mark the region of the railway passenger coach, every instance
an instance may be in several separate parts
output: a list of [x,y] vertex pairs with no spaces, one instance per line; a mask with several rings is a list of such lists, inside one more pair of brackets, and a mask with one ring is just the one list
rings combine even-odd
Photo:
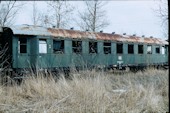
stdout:
[[133,35],[121,35],[113,33],[92,32],[86,31],[81,31],[61,29],[50,28],[46,28],[38,26],[22,25],[21,26],[5,27],[0,27],[0,45],[1,51],[7,50],[0,53],[6,53],[2,56],[1,54],[1,68],[5,67],[9,69],[16,70],[34,68],[50,69],[54,70],[59,68],[68,69],[73,66],[78,68],[87,67],[89,68],[94,67],[104,67],[111,68],[124,69],[127,67],[139,67],[151,65],[153,66],[168,65],[168,42],[157,38],[149,37],[140,37]]

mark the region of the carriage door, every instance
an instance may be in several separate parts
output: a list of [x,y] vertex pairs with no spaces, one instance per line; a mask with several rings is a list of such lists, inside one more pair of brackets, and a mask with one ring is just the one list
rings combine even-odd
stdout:
[[29,68],[29,61],[28,52],[27,48],[28,48],[27,42],[28,42],[26,37],[19,37],[18,40],[18,53],[17,58],[18,56],[17,61],[17,67],[20,68]]
[[123,61],[123,57],[122,59],[123,53],[123,43],[117,43],[116,47],[117,51],[117,61],[118,69],[122,69],[122,66],[124,62]]
[[38,44],[39,51],[38,49],[38,51],[39,55],[37,60],[38,62],[38,67],[41,68],[46,68],[50,65],[48,65],[49,63],[49,59],[50,55],[46,53],[48,53],[48,48],[47,39],[39,39]]

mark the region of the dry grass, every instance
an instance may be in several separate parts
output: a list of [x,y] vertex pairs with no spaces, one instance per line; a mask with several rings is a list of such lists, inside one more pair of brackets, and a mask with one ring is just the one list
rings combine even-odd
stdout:
[[168,112],[169,110],[168,81],[168,71],[158,70],[152,70],[154,69],[143,72],[122,74],[122,75],[110,73],[103,72],[89,71],[85,71],[74,73],[71,79],[67,79],[61,75],[56,82],[53,77],[44,78],[41,73],[38,73],[36,77],[32,77],[23,81],[22,85],[8,85],[6,86],[0,85],[0,113],[21,113],[25,112],[30,113],[54,113],[58,112],[62,113],[112,113],[124,112],[133,113],[138,113],[142,112],[146,113],[155,112]]

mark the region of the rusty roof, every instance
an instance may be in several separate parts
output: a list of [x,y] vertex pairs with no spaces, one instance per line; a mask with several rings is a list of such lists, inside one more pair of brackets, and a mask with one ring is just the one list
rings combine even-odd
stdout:
[[50,28],[46,28],[39,26],[23,25],[19,25],[21,26],[13,26],[9,28],[13,31],[13,34],[18,35],[37,35],[46,36],[59,37],[68,38],[85,39],[91,39],[104,40],[108,40],[124,42],[133,42],[144,43],[148,43],[153,44],[151,43],[158,44],[170,44],[166,41],[158,38],[150,38],[146,37],[132,36],[128,35],[112,34],[106,33],[94,32],[84,31],[72,30],[64,29]]

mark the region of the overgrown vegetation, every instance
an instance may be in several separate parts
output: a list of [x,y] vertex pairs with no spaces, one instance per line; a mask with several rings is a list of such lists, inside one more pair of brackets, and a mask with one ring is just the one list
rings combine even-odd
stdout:
[[97,112],[101,113],[122,112],[133,113],[146,112],[144,113],[153,112],[164,112],[164,113],[169,111],[168,80],[168,70],[157,70],[151,69],[144,72],[133,73],[117,74],[106,72],[86,71],[76,72],[72,72],[71,78],[67,79],[61,75],[57,80],[49,74],[49,77],[44,77],[44,74],[38,73],[32,77],[28,78],[23,81],[21,85],[0,85],[0,112],[7,113],[15,112],[39,113],[54,113],[58,112],[84,113],[92,113]]

